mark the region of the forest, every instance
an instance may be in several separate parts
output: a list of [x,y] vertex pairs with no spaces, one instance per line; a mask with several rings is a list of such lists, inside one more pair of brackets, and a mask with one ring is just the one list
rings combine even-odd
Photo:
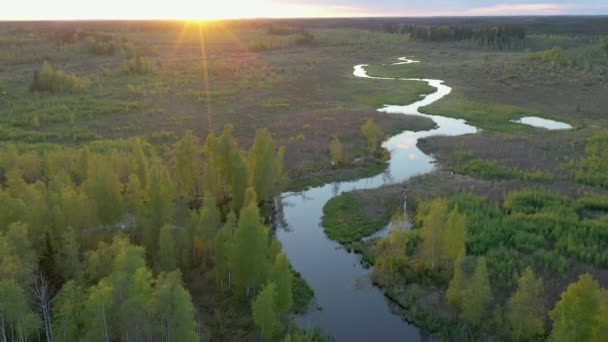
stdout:
[[[49,147],[38,150],[19,150],[12,144],[3,149],[0,165],[4,187],[0,194],[1,226],[5,227],[0,235],[2,280],[0,284],[0,305],[2,336],[4,341],[25,341],[43,333],[47,341],[102,340],[155,340],[196,341],[200,339],[222,340],[229,331],[218,315],[216,331],[200,332],[200,320],[183,279],[212,278],[217,292],[243,303],[251,302],[251,314],[264,339],[283,333],[288,320],[286,315],[294,309],[294,277],[288,261],[261,211],[272,206],[273,198],[282,188],[283,149],[277,148],[268,130],[259,130],[250,151],[246,153],[239,149],[232,135],[232,128],[228,125],[220,135],[209,134],[201,148],[199,138],[189,132],[164,154],[139,139],[90,144],[80,147]],[[296,331],[299,340],[313,339]]]
[[[607,341],[608,333],[608,96],[608,19],[601,17],[536,17],[277,19],[210,21],[72,21],[0,22],[0,341],[349,341],[388,340],[489,341]],[[527,116],[554,120],[571,128],[552,130],[520,123]],[[444,97],[431,101],[443,85],[451,88]],[[414,112],[405,105],[423,103]],[[356,76],[357,66],[367,77]]]

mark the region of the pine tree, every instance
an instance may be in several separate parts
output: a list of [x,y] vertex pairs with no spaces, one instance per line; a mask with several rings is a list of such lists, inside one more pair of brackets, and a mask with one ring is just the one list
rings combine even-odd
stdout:
[[276,293],[276,285],[273,283],[268,283],[258,295],[252,305],[252,312],[254,321],[256,325],[260,330],[261,336],[263,340],[270,340],[282,330],[281,322],[277,318],[277,314],[275,301]]
[[546,310],[543,297],[544,293],[543,282],[541,278],[537,278],[529,266],[520,277],[518,283],[518,289],[509,300],[507,306],[507,316],[512,336],[516,341],[528,340],[544,334],[544,318],[546,314]]
[[599,285],[590,274],[584,274],[580,276],[578,281],[569,285],[567,289],[561,294],[561,298],[554,308],[549,314],[553,322],[553,329],[551,334],[551,338],[556,341],[592,341],[594,326],[600,313],[601,293]]
[[292,287],[293,278],[289,265],[289,261],[284,253],[279,253],[276,257],[271,273],[270,281],[276,285],[275,305],[277,312],[285,314],[289,312],[293,304]]

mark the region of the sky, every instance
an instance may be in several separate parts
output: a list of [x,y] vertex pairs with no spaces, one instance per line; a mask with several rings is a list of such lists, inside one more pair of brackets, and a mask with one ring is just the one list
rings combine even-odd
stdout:
[[146,0],[0,0],[0,20],[43,20],[66,19],[209,19],[232,18],[289,17],[358,17],[381,16],[455,16],[516,15],[608,15],[608,0],[462,0],[458,1],[452,0],[174,0],[168,1]]

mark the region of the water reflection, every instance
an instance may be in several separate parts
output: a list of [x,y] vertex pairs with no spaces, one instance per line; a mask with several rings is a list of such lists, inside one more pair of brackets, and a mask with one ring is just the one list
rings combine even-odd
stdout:
[[566,130],[574,128],[566,123],[548,119],[540,118],[541,117],[527,116],[529,117],[524,117],[514,120],[510,121],[514,123],[518,123],[540,128],[544,128],[550,130]]
[[[277,231],[277,235],[294,268],[299,271],[314,290],[317,302],[322,308],[297,317],[297,322],[303,327],[319,327],[338,341],[418,341],[425,340],[418,328],[403,321],[386,300],[381,290],[373,286],[352,286],[352,284],[370,284],[369,271],[361,266],[359,256],[348,252],[337,243],[327,238],[320,224],[325,203],[340,192],[347,192],[356,189],[373,189],[385,185],[404,181],[413,176],[429,172],[434,169],[434,159],[417,148],[417,141],[421,138],[437,135],[459,135],[476,133],[477,129],[462,120],[420,113],[419,108],[430,104],[449,94],[452,89],[439,80],[398,78],[404,81],[426,82],[437,90],[413,104],[402,106],[385,106],[378,110],[389,114],[416,115],[430,118],[436,123],[436,127],[428,131],[417,132],[405,131],[390,138],[384,144],[391,156],[387,173],[355,181],[330,184],[310,189],[296,196],[290,193],[283,194],[283,218],[290,229]],[[363,65],[356,65],[353,75],[362,78],[389,79],[368,76]],[[396,64],[408,64],[417,62],[403,57]]]

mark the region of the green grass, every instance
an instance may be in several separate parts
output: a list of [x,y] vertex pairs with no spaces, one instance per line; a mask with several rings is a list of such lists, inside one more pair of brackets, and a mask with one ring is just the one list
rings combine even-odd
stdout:
[[[421,78],[428,77],[428,75],[424,75],[421,71],[420,64],[416,63],[411,64],[393,65],[390,64],[384,65],[370,65],[365,68],[369,76],[379,77],[400,78]],[[394,61],[387,61],[387,63],[399,62],[396,60]]]
[[403,204],[404,198],[401,187],[385,187],[383,188],[374,190],[356,191],[342,194],[333,198],[327,202],[323,209],[324,217],[323,215],[322,224],[328,237],[341,243],[345,244],[358,241],[382,229],[389,223],[391,218],[396,212],[400,211]]
[[589,138],[585,150],[584,158],[569,163],[568,165],[576,181],[585,184],[601,187],[608,188],[608,131],[604,131]]
[[456,172],[474,176],[486,179],[496,180],[507,179],[518,179],[528,181],[548,181],[552,179],[551,175],[539,171],[537,172],[528,172],[513,168],[501,165],[494,161],[474,159],[466,162],[455,167]]
[[292,270],[293,277],[292,284],[292,289],[293,301],[292,312],[297,314],[301,314],[306,312],[309,308],[312,301],[314,297],[314,291],[308,284],[301,276],[298,272]]
[[301,175],[296,178],[290,180],[287,185],[287,190],[295,192],[304,191],[311,187],[317,187],[326,184],[339,181],[342,182],[350,181],[358,179],[371,177],[380,174],[386,170],[388,166],[386,162],[374,159],[353,167],[354,166],[331,169],[324,169],[307,172],[303,169]]
[[524,116],[537,116],[549,119],[553,117],[534,110],[519,107],[511,105],[479,102],[467,99],[461,94],[457,92],[453,93],[437,102],[428,106],[421,108],[422,112],[431,114],[464,119],[470,124],[482,129],[498,131],[507,131],[531,129],[525,125],[509,122],[512,120],[520,118]]

